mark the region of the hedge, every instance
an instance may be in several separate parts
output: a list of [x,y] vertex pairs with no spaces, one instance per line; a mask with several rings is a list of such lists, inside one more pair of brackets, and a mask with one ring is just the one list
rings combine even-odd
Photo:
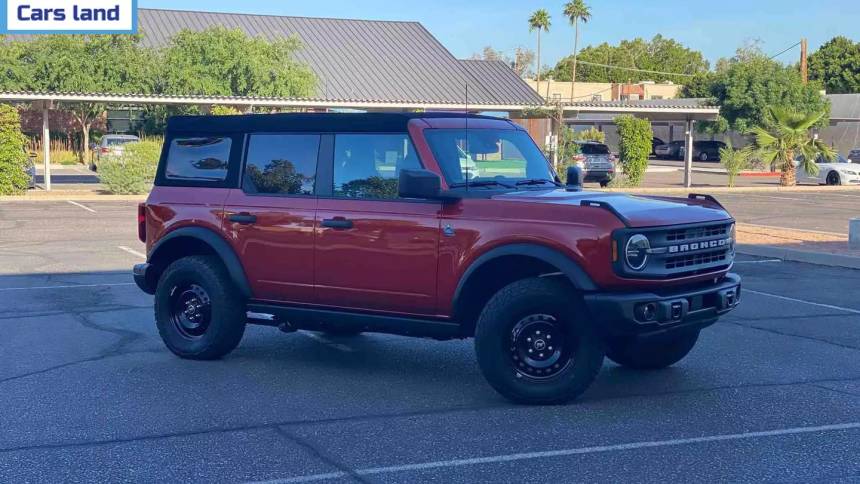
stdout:
[[116,194],[143,194],[150,191],[154,179],[162,145],[161,141],[141,141],[126,144],[121,155],[105,157],[98,163],[98,174],[100,181],[109,193]]
[[615,118],[615,123],[617,127],[620,140],[619,145],[620,160],[627,182],[631,186],[638,186],[644,177],[652,147],[653,132],[649,121],[628,115],[623,115]]
[[27,169],[29,163],[28,156],[25,150],[27,140],[21,132],[19,115],[17,109],[8,105],[0,105],[0,195],[10,195],[22,193],[26,190],[29,184],[29,177]]

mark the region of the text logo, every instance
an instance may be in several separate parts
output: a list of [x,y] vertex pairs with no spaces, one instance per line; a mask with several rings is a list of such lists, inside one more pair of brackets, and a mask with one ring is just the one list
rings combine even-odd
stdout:
[[1,0],[5,4],[0,14],[0,33],[38,34],[85,33],[126,34],[137,33],[137,7],[135,0]]

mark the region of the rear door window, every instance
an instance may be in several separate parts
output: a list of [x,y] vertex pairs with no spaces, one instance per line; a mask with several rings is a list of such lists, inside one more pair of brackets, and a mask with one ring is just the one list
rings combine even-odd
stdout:
[[288,134],[256,134],[250,136],[243,181],[243,190],[250,194],[313,195],[321,135]]
[[232,141],[230,137],[190,137],[188,138],[176,138],[172,140],[169,150],[165,170],[165,178],[172,180],[212,182],[224,181],[227,177]]

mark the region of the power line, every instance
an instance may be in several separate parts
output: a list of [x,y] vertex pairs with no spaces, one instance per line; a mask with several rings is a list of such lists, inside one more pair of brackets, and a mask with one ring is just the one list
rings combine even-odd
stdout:
[[629,67],[615,66],[611,65],[578,60],[577,63],[601,67],[611,68],[615,69],[638,72],[667,75],[686,77],[694,77],[694,74],[687,74],[666,72],[634,68]]
[[789,51],[802,43],[799,40],[798,42],[783,50],[778,53],[773,55],[769,57],[769,61]]

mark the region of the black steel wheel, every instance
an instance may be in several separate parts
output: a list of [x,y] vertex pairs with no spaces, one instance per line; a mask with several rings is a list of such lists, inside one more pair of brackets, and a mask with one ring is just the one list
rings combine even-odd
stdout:
[[207,292],[200,286],[196,284],[187,284],[175,287],[171,290],[170,317],[176,330],[182,335],[188,338],[193,339],[202,337],[208,329],[211,322],[211,300]]
[[477,322],[475,334],[475,347],[479,365],[484,376],[493,388],[511,401],[528,404],[556,404],[569,402],[584,392],[594,380],[601,368],[604,356],[603,340],[589,323],[587,311],[575,289],[562,278],[536,277],[516,281],[499,290],[487,303]]
[[574,336],[569,336],[564,328],[554,316],[543,314],[534,314],[521,319],[511,330],[511,345],[510,349],[512,361],[517,372],[526,378],[540,380],[551,378],[566,370],[573,360]]
[[202,360],[217,359],[231,352],[240,343],[245,327],[245,304],[220,260],[212,256],[189,256],[178,260],[169,265],[160,276],[155,295],[155,317],[158,330],[166,346],[175,354],[183,358]]

